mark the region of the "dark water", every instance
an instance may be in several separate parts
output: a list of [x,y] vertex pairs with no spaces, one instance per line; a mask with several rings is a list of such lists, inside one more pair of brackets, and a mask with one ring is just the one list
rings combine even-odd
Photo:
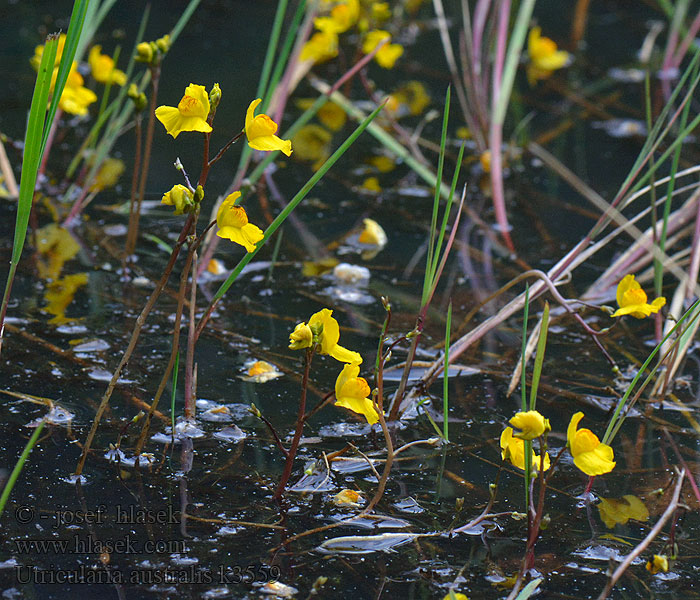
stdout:
[[[47,412],[42,397],[74,415],[69,424],[47,426],[19,478],[3,516],[0,580],[5,598],[258,598],[266,581],[275,578],[307,598],[317,577],[327,577],[318,597],[363,598],[442,598],[451,586],[474,599],[506,597],[510,588],[497,585],[519,569],[525,541],[525,522],[501,515],[464,534],[448,533],[479,515],[489,500],[489,483],[499,482],[493,512],[523,511],[521,473],[501,464],[498,437],[521,401],[505,393],[520,351],[521,318],[513,318],[460,358],[474,373],[450,380],[450,445],[418,445],[400,454],[376,513],[395,520],[384,527],[347,525],[286,542],[290,537],[352,514],[352,509],[336,507],[331,498],[343,488],[358,489],[371,499],[377,480],[354,451],[356,471],[326,473],[322,457],[351,443],[380,461],[385,455],[382,433],[330,404],[314,415],[307,426],[291,480],[295,485],[312,465],[322,474],[279,506],[271,499],[284,463],[267,428],[246,410],[253,402],[288,441],[297,412],[302,367],[300,355],[287,348],[289,331],[322,307],[331,307],[342,326],[341,344],[364,354],[364,374],[369,378],[384,313],[379,297],[388,296],[393,303],[392,335],[410,331],[419,307],[423,260],[408,274],[405,268],[424,243],[430,216],[430,192],[403,166],[379,178],[384,190],[378,197],[358,191],[374,141],[365,136],[294,213],[297,222],[286,225],[277,262],[270,268],[272,245],[262,251],[226,295],[197,348],[200,435],[170,445],[170,386],[162,399],[147,448],[154,463],[136,470],[130,463],[141,424],[127,424],[152,399],[169,356],[175,298],[165,294],[148,321],[135,354],[116,389],[78,487],[70,480],[99,400],[128,340],[135,320],[168,256],[148,238],[138,242],[140,284],[123,284],[119,272],[124,237],[109,232],[128,218],[105,208],[126,201],[129,179],[95,199],[87,220],[72,231],[80,247],[60,275],[87,274],[60,324],[46,310],[51,284],[37,275],[40,260],[29,238],[14,287],[2,371],[3,407],[1,465],[9,472],[32,431],[27,425]],[[674,390],[686,413],[671,401],[642,417],[642,404],[615,440],[616,470],[596,480],[593,492],[603,498],[641,497],[650,518],[606,529],[597,507],[581,500],[587,479],[565,454],[546,494],[548,525],[536,547],[536,568],[544,577],[542,598],[595,598],[604,586],[610,558],[619,561],[645,536],[668,504],[677,457],[660,430],[669,427],[691,471],[697,464],[697,356],[691,352],[684,375],[688,383]],[[205,2],[165,61],[160,103],[175,104],[187,83],[220,84],[225,95],[216,121],[239,123],[256,86],[274,2]],[[551,419],[550,454],[559,453],[571,414],[583,409],[585,426],[602,436],[615,395],[635,371],[631,357],[643,360],[652,347],[652,322],[627,322],[604,341],[624,371],[618,377],[573,320],[561,319],[551,330],[537,408]],[[508,182],[510,214],[520,258],[534,268],[547,269],[592,225],[591,210],[571,189],[527,159],[514,165]],[[639,150],[640,138],[612,138],[551,88],[528,90],[524,78],[518,82],[524,112],[537,111],[528,129],[533,137],[571,118],[574,124],[549,147],[606,198],[613,194]],[[428,317],[421,360],[437,356],[450,298],[456,324],[478,303],[521,270],[497,251],[474,223],[465,222]],[[27,62],[43,28],[65,27],[60,8],[18,2],[3,7],[0,54],[12,75],[0,107],[0,128],[11,139],[20,139],[33,76]],[[607,3],[592,8],[588,48],[568,72],[555,75],[560,86],[576,89],[601,80],[609,67],[630,66],[645,34],[644,19],[656,13],[632,3]],[[618,585],[612,597],[700,598],[697,585],[698,534],[697,501],[684,491],[685,507],[675,527],[678,556],[670,572],[652,577],[643,566],[652,553],[662,553],[668,525]],[[147,197],[156,199],[177,180],[170,165],[177,155],[194,171],[200,143],[184,135],[174,141],[158,128]],[[440,47],[436,33],[427,28],[383,86],[410,79],[424,79],[438,109],[448,77],[441,64],[424,66],[425,52]],[[370,268],[371,280],[349,297],[330,276],[302,277],[302,261],[327,255]],[[358,554],[322,552],[320,544],[336,536],[426,533],[391,550]],[[368,216],[384,226],[390,242],[375,258],[364,260],[344,238]],[[111,50],[116,33],[129,48],[141,4],[120,2],[95,40]],[[313,407],[333,388],[339,365],[326,356],[314,359],[309,402]],[[181,221],[157,208],[143,217],[142,231],[172,242]],[[274,177],[287,200],[311,174],[306,166],[286,160]],[[405,420],[396,432],[396,446],[436,435],[426,416]],[[612,110],[626,117],[639,111],[640,85],[606,82],[621,94]],[[243,381],[246,360],[273,362],[285,375],[266,384]],[[180,3],[154,5],[147,37],[158,37],[174,24]],[[559,3],[543,2],[535,11],[545,33],[564,40],[568,32],[553,14]],[[0,202],[1,261],[10,259],[14,205]],[[209,179],[208,201],[223,191],[233,177],[238,149]],[[565,288],[568,297],[577,297],[606,265],[600,257]],[[469,205],[490,222],[490,200],[481,196],[472,173]],[[218,256],[229,270],[241,259],[241,248],[222,245]],[[70,137],[52,156],[50,171],[71,158]],[[432,389],[432,414],[440,418],[441,382]],[[210,280],[201,286],[200,308],[219,286]],[[128,162],[133,148],[125,135],[116,152]],[[50,222],[50,211],[43,202],[36,210],[40,227]],[[481,308],[471,326],[495,312],[498,303]],[[255,222],[264,223],[265,211],[249,204]],[[176,414],[183,413],[182,382],[176,398]],[[398,364],[406,353],[399,348],[390,364]],[[437,140],[436,121],[425,134]],[[421,24],[433,17],[426,5]],[[125,452],[119,462],[111,445]],[[280,210],[272,196],[269,211]],[[209,411],[224,404],[228,412]],[[602,328],[602,316],[590,320]]]

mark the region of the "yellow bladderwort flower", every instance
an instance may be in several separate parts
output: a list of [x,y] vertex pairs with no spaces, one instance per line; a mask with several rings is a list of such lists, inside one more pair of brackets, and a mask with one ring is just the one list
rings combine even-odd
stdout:
[[584,417],[584,412],[578,412],[572,416],[567,432],[567,444],[573,457],[575,466],[588,475],[593,476],[601,475],[612,471],[615,466],[613,449],[609,446],[600,442],[597,436],[588,429],[577,429],[579,421]]
[[412,80],[402,84],[392,91],[388,98],[386,109],[390,111],[393,117],[398,119],[407,116],[418,116],[428,107],[431,101],[430,97],[424,84],[420,81]]
[[631,519],[642,521],[646,521],[649,517],[649,513],[645,505],[639,497],[629,494],[619,499],[610,498],[606,499],[601,497],[601,501],[598,505],[599,515],[607,528],[612,529],[618,524],[624,525]]
[[287,156],[292,155],[291,140],[284,140],[275,135],[278,126],[268,115],[264,114],[254,115],[255,108],[263,101],[259,98],[250,103],[246,113],[245,122],[245,133],[247,137],[249,146],[254,149],[264,151],[273,151],[278,150],[282,152]]
[[376,21],[384,21],[389,19],[392,15],[391,9],[388,2],[373,2],[371,8],[371,12],[372,18]]
[[374,58],[377,63],[382,67],[388,69],[392,69],[396,61],[403,53],[403,47],[399,44],[394,44],[388,43],[391,39],[391,34],[383,30],[374,30],[367,33],[363,41],[362,50],[365,54],[369,54],[381,43],[386,39],[387,42],[377,53]]
[[264,235],[261,229],[248,221],[247,213],[243,207],[234,205],[238,197],[242,194],[238,191],[229,195],[221,205],[217,213],[217,225],[219,228],[217,235],[222,238],[230,240],[245,247],[248,252],[254,252],[256,248],[256,244],[263,239]]
[[469,600],[469,599],[465,594],[456,592],[451,592],[453,593],[449,593],[442,599],[445,600]]
[[668,573],[669,567],[668,559],[666,555],[653,555],[653,559],[646,563],[646,568],[650,573],[654,575],[662,571]]
[[346,349],[338,344],[340,333],[338,322],[332,316],[332,309],[323,309],[311,316],[308,323],[299,323],[290,335],[290,349],[301,349],[311,347],[313,343],[314,331],[318,332],[318,341],[320,345],[319,353],[323,355],[329,355],[339,361],[358,365],[362,363],[362,358],[359,353]]
[[111,157],[107,157],[99,168],[94,181],[90,188],[91,191],[98,191],[115,186],[125,168],[124,161]]
[[336,400],[335,405],[346,408],[364,416],[370,425],[374,424],[379,420],[379,416],[370,397],[371,391],[367,382],[363,377],[358,377],[360,370],[358,364],[346,364],[336,380],[335,389]]
[[333,497],[333,502],[336,506],[343,507],[353,507],[353,508],[361,506],[363,498],[359,492],[349,489],[344,489]]
[[338,36],[335,32],[321,31],[313,34],[309,40],[304,45],[300,54],[300,61],[303,62],[309,60],[313,60],[316,65],[336,57],[338,53]]
[[161,204],[175,206],[174,215],[180,215],[190,210],[188,210],[193,204],[193,193],[185,186],[181,184],[175,185],[167,192],[162,196]]
[[292,139],[294,145],[295,151],[294,155],[296,160],[313,162],[312,169],[315,171],[320,168],[331,154],[331,148],[332,134],[318,124],[308,124],[299,129]]
[[558,50],[557,45],[554,41],[549,38],[541,36],[541,27],[534,27],[529,31],[528,42],[528,47],[529,63],[527,67],[527,75],[530,85],[534,85],[538,79],[539,80],[548,78],[552,72],[565,66],[569,60],[569,53],[562,50]]
[[[339,131],[345,124],[347,120],[347,116],[344,110],[332,101],[328,101],[319,109],[316,115],[320,123],[332,131]],[[295,102],[296,106],[302,110],[307,110],[314,104],[315,100],[310,98],[299,99]],[[295,144],[295,152],[298,151]]]
[[296,324],[294,331],[290,335],[290,341],[289,348],[293,350],[303,349],[311,347],[313,343],[313,333],[308,325],[304,322]]
[[[507,427],[502,433],[500,439],[500,444],[502,451],[502,459],[510,461],[512,465],[522,470],[525,470],[525,455],[524,440],[517,438],[513,436],[513,428]],[[540,462],[540,456],[536,455],[533,449],[531,463],[534,470],[539,470]],[[548,470],[550,466],[550,456],[545,451],[544,460],[544,471]]]
[[[84,86],[84,80],[82,76],[77,70],[77,63],[73,62],[63,92],[59,101],[59,108],[65,112],[80,116],[85,116],[88,112],[88,106],[98,100],[96,94],[91,90]],[[59,69],[55,68],[52,76],[51,89],[52,93]]]
[[551,431],[551,427],[548,419],[544,418],[538,411],[533,410],[525,412],[518,412],[509,422],[512,426],[520,430],[519,432],[514,434],[515,437],[524,440],[531,440],[539,437],[545,433]]
[[612,317],[616,317],[629,314],[634,317],[640,319],[644,318],[658,312],[666,304],[666,299],[663,297],[656,298],[651,304],[647,304],[647,295],[636,280],[634,275],[628,274],[622,279],[618,285],[616,295],[617,302],[620,308],[612,314]]
[[387,235],[381,226],[375,220],[368,218],[363,219],[364,228],[357,239],[359,243],[375,246],[382,248],[387,244]]
[[319,17],[314,20],[314,24],[317,29],[323,32],[328,32],[337,34],[345,32],[353,26],[357,21],[359,16],[360,10],[359,0],[346,0],[338,3],[332,8],[329,16]]
[[196,131],[206,133],[211,132],[212,128],[207,121],[210,109],[209,96],[203,85],[189,84],[186,89],[184,94],[177,107],[161,106],[155,110],[155,116],[165,127],[168,134],[175,138],[183,131]]
[[101,83],[105,83],[110,82],[117,85],[122,86],[126,83],[127,79],[126,74],[122,71],[115,68],[114,60],[109,55],[101,54],[101,45],[96,45],[91,48],[88,56],[88,60],[92,74],[95,80]]

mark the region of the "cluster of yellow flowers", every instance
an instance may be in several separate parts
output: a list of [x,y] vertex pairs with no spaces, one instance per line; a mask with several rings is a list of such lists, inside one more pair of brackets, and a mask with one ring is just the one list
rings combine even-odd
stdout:
[[[175,138],[182,132],[195,131],[207,134],[212,132],[213,113],[221,97],[220,87],[216,83],[209,93],[203,85],[190,83],[187,87],[177,107],[161,106],[156,109],[155,116],[164,126],[168,134]],[[236,204],[242,193],[236,191],[229,195],[221,205],[217,213],[218,236],[244,246],[248,252],[254,252],[257,244],[265,236],[260,228],[249,222],[245,208]],[[276,134],[278,126],[267,114],[255,115],[255,110],[261,102],[259,98],[252,101],[247,109],[243,131],[251,148],[263,151],[280,151],[289,157],[292,152],[291,141],[281,139]],[[191,211],[196,203],[198,190],[193,190],[181,184],[177,184],[162,196],[161,204],[176,206],[175,215]]]
[[[59,108],[66,113],[82,116],[87,114],[89,105],[97,101],[97,95],[84,85],[84,78],[77,69],[77,63],[73,61],[67,81],[59,102]],[[93,78],[97,81],[104,84],[109,83],[122,86],[126,83],[126,75],[123,71],[116,69],[114,61],[110,56],[101,53],[101,46],[96,45],[89,51],[88,62]],[[65,47],[66,35],[60,33],[57,44],[57,50],[52,77],[51,92],[53,92],[60,62]],[[34,56],[30,59],[30,63],[34,69],[38,70],[44,50],[44,45],[37,45]]]
[[338,344],[340,335],[339,324],[332,316],[332,310],[326,308],[312,315],[307,323],[303,321],[297,325],[290,335],[290,341],[289,348],[295,350],[315,347],[316,351],[322,355],[328,355],[340,362],[346,363],[337,378],[335,386],[336,405],[346,408],[364,416],[370,425],[375,423],[380,419],[371,396],[371,390],[366,380],[359,375],[362,358],[359,353],[346,349]]
[[[601,475],[612,471],[615,466],[613,450],[606,444],[601,443],[598,437],[588,429],[578,429],[578,424],[584,416],[583,412],[578,412],[572,416],[567,431],[567,445],[574,460],[574,465],[589,476]],[[508,422],[520,431],[514,432],[513,427],[507,427],[501,435],[500,444],[502,451],[502,459],[507,460],[516,467],[525,470],[525,460],[524,441],[539,438],[552,430],[548,420],[538,412],[538,411],[519,412]],[[539,470],[541,463],[544,471],[548,470],[550,466],[550,459],[547,451],[542,458],[536,455],[533,450],[531,463],[535,470]]]
[[315,63],[321,63],[337,56],[338,50],[338,36],[356,26],[359,31],[364,33],[362,51],[366,54],[372,53],[379,44],[384,44],[375,55],[376,62],[384,68],[389,69],[393,67],[396,61],[403,53],[403,47],[399,44],[391,44],[391,34],[385,30],[374,28],[391,17],[391,10],[388,2],[366,2],[362,3],[358,0],[321,0],[321,6],[325,14],[315,19],[314,24],[317,30],[303,47],[300,57],[301,61],[311,60]]

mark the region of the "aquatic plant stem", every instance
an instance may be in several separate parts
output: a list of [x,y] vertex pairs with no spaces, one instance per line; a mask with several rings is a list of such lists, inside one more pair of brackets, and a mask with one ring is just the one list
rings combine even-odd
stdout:
[[100,421],[109,403],[111,396],[124,368],[133,353],[146,320],[167,282],[174,266],[180,251],[186,240],[192,228],[194,217],[191,213],[187,219],[164,270],[163,274],[138,317],[134,326],[129,343],[118,365],[111,378],[107,388],[101,399],[98,409],[83,447],[76,469],[75,475],[80,476],[82,472],[90,449]]
[[197,263],[197,254],[194,248],[191,253],[193,257],[191,261],[193,277],[191,278],[189,312],[189,325],[186,352],[185,377],[185,398],[184,415],[186,420],[193,420],[195,416],[196,404],[195,391],[194,356],[196,339],[195,334],[196,323],[195,320],[197,280],[195,275]]
[[139,179],[140,169],[138,168],[141,163],[142,143],[142,115],[139,111],[135,118],[135,145],[134,164],[132,176],[130,195],[130,207],[129,222],[123,260],[123,272],[125,276],[129,257],[133,251],[134,243],[132,240],[135,229],[134,222],[136,218],[137,204],[137,194]]
[[134,217],[134,220],[129,222],[129,231],[125,253],[127,257],[131,256],[135,249],[138,237],[141,209],[148,177],[154,132],[155,118],[155,114],[161,69],[159,64],[150,66],[151,78],[151,96],[149,104],[149,117],[146,130],[146,136],[138,192]]
[[305,360],[300,399],[295,432],[285,463],[284,470],[273,497],[275,500],[279,500],[283,494],[292,471],[294,461],[302,434],[305,420],[307,390],[308,386],[310,369],[314,352],[313,347],[306,350],[305,355]]
[[190,273],[194,253],[199,247],[206,234],[217,222],[213,220],[197,238],[195,242],[189,248],[185,263],[181,273],[180,284],[177,297],[178,303],[175,314],[170,358],[150,407],[140,435],[135,448],[135,455],[138,457],[142,450],[149,430],[153,415],[157,408],[160,399],[170,378],[173,368],[177,373],[179,358],[179,342],[181,327],[181,320],[183,312],[187,281]]

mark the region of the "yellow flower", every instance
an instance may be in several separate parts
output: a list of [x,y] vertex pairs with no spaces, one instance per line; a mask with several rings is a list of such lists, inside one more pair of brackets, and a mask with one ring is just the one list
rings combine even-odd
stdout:
[[403,54],[403,47],[399,44],[392,44],[388,43],[391,39],[391,34],[383,30],[374,30],[367,33],[363,42],[362,51],[366,54],[370,53],[381,43],[387,39],[387,43],[382,46],[375,56],[376,61],[382,68],[391,69],[394,65],[395,61]]
[[531,440],[541,436],[546,432],[552,431],[548,420],[536,410],[524,412],[518,412],[509,422],[512,426],[522,431],[515,434],[515,437],[524,440]]
[[245,122],[245,131],[248,141],[249,146],[254,149],[264,151],[272,151],[279,150],[289,157],[292,152],[290,140],[283,140],[274,135],[278,129],[278,125],[266,114],[261,114],[254,116],[255,108],[263,101],[259,98],[250,103],[246,113]]
[[[316,115],[320,123],[332,131],[339,131],[345,125],[347,118],[345,111],[339,106],[332,101],[328,101],[319,109]],[[296,100],[296,106],[302,110],[307,110],[314,104],[315,100],[308,98]],[[298,150],[295,144],[295,152]]]
[[388,156],[383,155],[379,155],[368,158],[366,162],[371,165],[375,168],[381,173],[387,173],[393,171],[396,167],[396,163],[393,159]]
[[181,184],[175,185],[167,192],[162,196],[161,204],[175,206],[175,215],[182,215],[193,203],[193,194],[187,187]]
[[323,309],[310,317],[309,325],[312,330],[322,327],[322,332],[320,336],[321,347],[320,354],[325,354],[330,356],[341,362],[361,364],[363,359],[359,353],[347,349],[338,345],[339,336],[340,334],[338,322],[332,316],[332,310],[328,309]]
[[245,375],[240,378],[246,381],[251,381],[257,383],[263,383],[282,376],[282,373],[278,370],[276,366],[268,362],[261,360],[245,362],[247,370]]
[[358,364],[346,364],[336,380],[335,388],[336,406],[340,406],[361,414],[365,417],[370,425],[375,423],[380,419],[371,399],[369,397],[371,393],[370,387],[365,379],[358,376],[360,370]]
[[289,348],[295,350],[308,348],[312,346],[313,340],[313,334],[309,326],[304,322],[303,322],[296,325],[294,331],[290,335],[290,341]]
[[588,429],[577,430],[578,424],[584,416],[584,412],[578,412],[572,416],[567,432],[567,443],[574,460],[574,465],[589,476],[601,475],[612,471],[615,466],[613,449],[609,446],[600,442],[597,436]]
[[630,518],[639,521],[646,521],[649,517],[649,513],[643,502],[636,496],[629,494],[619,499],[610,498],[608,499],[601,497],[601,501],[598,505],[599,514],[606,527],[610,529],[614,528],[616,524],[625,525]]
[[100,45],[94,45],[89,52],[88,60],[94,79],[99,82],[104,83],[110,82],[123,87],[127,80],[126,75],[123,71],[115,68],[114,60],[108,55],[102,54]]
[[313,161],[312,168],[315,171],[320,168],[330,155],[331,151],[331,143],[332,137],[331,133],[319,125],[313,124],[307,124],[301,128],[294,136],[292,140],[294,144],[295,152],[295,159],[302,161]]
[[401,118],[407,116],[419,116],[429,106],[431,99],[424,84],[419,81],[412,80],[399,85],[389,96],[386,106],[395,118]]
[[[59,101],[59,108],[65,112],[80,116],[86,115],[88,111],[86,108],[97,100],[96,94],[91,90],[83,86],[84,80],[82,76],[77,70],[77,64],[73,63],[66,82],[63,92]],[[52,77],[51,90],[53,91],[59,68],[55,68]]]
[[235,201],[242,194],[238,191],[229,195],[221,205],[217,213],[218,236],[232,241],[245,247],[248,252],[254,252],[256,248],[256,244],[263,239],[264,235],[261,229],[248,221],[247,213],[243,207],[235,205]]
[[165,127],[168,134],[175,138],[183,131],[196,131],[206,133],[211,132],[212,128],[207,121],[210,108],[208,93],[203,85],[189,84],[186,89],[184,94],[177,107],[161,106],[155,110],[155,116]]
[[337,56],[338,52],[338,38],[337,33],[324,31],[314,33],[309,40],[305,43],[300,54],[300,61],[303,62],[311,59],[316,64],[321,63]]
[[363,498],[359,492],[349,489],[344,489],[333,497],[333,502],[336,506],[343,507],[357,507],[361,506]]
[[618,285],[616,295],[617,302],[620,308],[611,315],[616,317],[628,314],[636,318],[641,319],[656,313],[665,305],[666,301],[664,297],[657,298],[650,304],[647,303],[647,295],[636,280],[634,275],[628,274],[622,279]]
[[360,187],[364,191],[374,193],[378,193],[382,191],[381,186],[377,177],[372,176],[364,179]]
[[465,594],[456,592],[450,592],[442,599],[445,600],[469,600],[469,599]]
[[661,571],[668,572],[669,568],[668,559],[666,555],[653,555],[652,560],[646,563],[646,569],[654,575]]
[[347,0],[337,4],[332,8],[329,16],[319,17],[314,20],[314,24],[317,29],[323,32],[339,34],[345,32],[357,22],[360,10],[359,0]]
[[368,218],[363,219],[364,228],[358,238],[358,242],[364,244],[381,247],[385,246],[387,242],[387,237],[385,231],[375,220]]
[[[502,460],[508,460],[516,467],[525,471],[525,465],[524,448],[525,442],[521,439],[513,437],[513,428],[507,427],[500,436],[500,444],[502,451]],[[538,470],[540,465],[540,458],[533,450],[531,463],[534,470]],[[547,452],[544,456],[544,471],[548,470],[550,466],[550,458]]]
[[527,70],[527,75],[530,85],[534,85],[537,80],[548,78],[552,72],[565,66],[569,60],[569,53],[562,50],[558,50],[555,42],[549,38],[541,36],[541,27],[534,27],[529,31],[528,42],[528,48],[529,62]]
[[359,492],[349,489],[344,489],[333,497],[333,502],[336,506],[343,507],[357,507],[361,506],[363,498]]
[[388,2],[373,2],[371,9],[372,14],[372,18],[377,21],[383,21],[387,20],[391,17],[392,13]]
[[104,160],[97,173],[94,181],[90,188],[93,191],[99,191],[114,186],[125,169],[124,162],[119,159],[109,157]]

